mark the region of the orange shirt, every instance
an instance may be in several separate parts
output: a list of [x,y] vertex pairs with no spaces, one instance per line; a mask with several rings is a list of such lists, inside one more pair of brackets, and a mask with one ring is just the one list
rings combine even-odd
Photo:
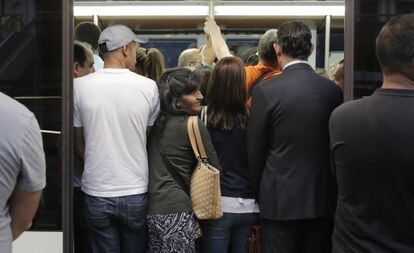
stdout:
[[245,67],[246,73],[246,89],[249,93],[253,85],[260,76],[265,73],[271,70],[273,70],[274,69],[262,63],[260,63],[254,66],[249,66]]
[[[246,73],[246,89],[248,94],[258,78],[265,73],[271,70],[273,71],[266,76],[262,81],[265,81],[271,78],[280,74],[282,72],[279,70],[274,70],[272,68],[262,63],[260,63],[254,66],[249,66],[245,67]],[[249,97],[247,103],[249,107],[251,106],[252,98],[253,97]]]
[[274,71],[267,75],[262,81],[266,81],[273,77],[274,77],[282,73],[282,71],[278,70],[274,70]]

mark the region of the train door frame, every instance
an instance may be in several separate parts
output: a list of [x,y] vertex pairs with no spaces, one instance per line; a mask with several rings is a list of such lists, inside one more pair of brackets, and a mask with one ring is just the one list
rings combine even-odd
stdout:
[[354,68],[353,70],[354,62],[354,43],[355,35],[354,33],[355,29],[354,24],[355,26],[355,0],[345,0],[345,10],[344,45],[344,88],[343,92],[344,98],[344,102],[348,101],[353,100],[354,96],[353,92],[354,88]]
[[73,160],[73,90],[72,64],[73,60],[73,1],[59,0],[60,2],[57,12],[54,8],[50,13],[55,19],[60,21],[61,43],[61,101],[61,111],[60,115],[61,127],[60,132],[43,130],[41,132],[54,132],[49,134],[61,134],[60,149],[60,167],[62,172],[59,180],[61,187],[61,206],[62,210],[61,219],[61,230],[45,231],[29,231],[22,234],[13,244],[13,252],[30,252],[71,253],[73,252],[73,232],[72,201],[72,182]]
[[[73,12],[74,0],[68,1],[61,0],[62,6],[62,53],[62,122],[62,149],[61,153],[62,179],[62,218],[63,250],[64,253],[73,253],[73,220],[72,189],[73,157],[73,82],[72,73],[73,51],[72,43],[73,39],[73,29],[74,17]],[[345,18],[345,58],[347,59],[345,65],[345,82],[344,97],[345,101],[353,99],[353,71],[352,67],[353,61],[354,12],[355,0],[348,0],[344,2],[346,11]],[[199,33],[194,35],[198,43],[202,43],[202,37]],[[233,34],[226,34],[225,38],[234,38]],[[241,38],[239,34],[236,38]]]
[[74,17],[73,12],[74,0],[67,1],[61,0],[62,6],[62,123],[61,164],[63,172],[62,173],[62,221],[63,243],[63,253],[72,253],[74,248],[73,243],[73,189],[72,185],[73,165],[73,82],[72,68],[73,62],[73,31]]

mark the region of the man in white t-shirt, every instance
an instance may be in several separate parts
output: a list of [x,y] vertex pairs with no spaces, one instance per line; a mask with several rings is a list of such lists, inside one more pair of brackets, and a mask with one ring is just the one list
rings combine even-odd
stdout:
[[147,210],[148,166],[146,144],[148,130],[154,123],[159,113],[159,97],[157,87],[154,81],[132,72],[135,66],[136,50],[139,46],[138,42],[147,42],[136,36],[128,27],[121,25],[107,27],[101,34],[99,40],[99,47],[104,56],[104,68],[86,76],[74,80],[74,107],[75,149],[77,155],[84,158],[85,165],[82,180],[82,190],[85,194],[85,214],[91,241],[92,253],[146,252],[148,240],[146,218]]

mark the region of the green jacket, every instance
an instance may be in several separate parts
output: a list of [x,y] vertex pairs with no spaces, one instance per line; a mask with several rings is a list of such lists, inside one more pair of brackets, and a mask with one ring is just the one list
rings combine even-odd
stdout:
[[[160,129],[156,126],[154,126],[148,141],[149,173],[149,214],[167,214],[188,211],[192,210],[191,203],[188,192],[191,176],[196,166],[197,162],[190,143],[187,131],[187,115],[173,115],[166,121],[163,133],[160,136]],[[205,148],[209,163],[213,166],[220,170],[218,159],[207,129],[203,123],[199,120],[199,127]],[[176,175],[171,175],[170,170],[174,171]],[[174,180],[179,177],[179,184]],[[180,184],[185,184],[185,190]],[[166,164],[165,159],[169,162],[170,165]],[[163,152],[166,159],[162,157]],[[160,146],[163,148],[161,153]]]

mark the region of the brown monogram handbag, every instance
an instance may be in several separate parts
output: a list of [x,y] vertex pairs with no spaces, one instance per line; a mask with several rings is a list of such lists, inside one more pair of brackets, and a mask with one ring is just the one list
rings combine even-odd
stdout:
[[221,204],[220,175],[220,171],[209,164],[208,161],[199,129],[198,124],[198,116],[190,116],[188,119],[188,134],[193,151],[198,161],[197,165],[192,175],[190,187],[190,196],[194,213],[198,219],[217,219],[222,217]]

